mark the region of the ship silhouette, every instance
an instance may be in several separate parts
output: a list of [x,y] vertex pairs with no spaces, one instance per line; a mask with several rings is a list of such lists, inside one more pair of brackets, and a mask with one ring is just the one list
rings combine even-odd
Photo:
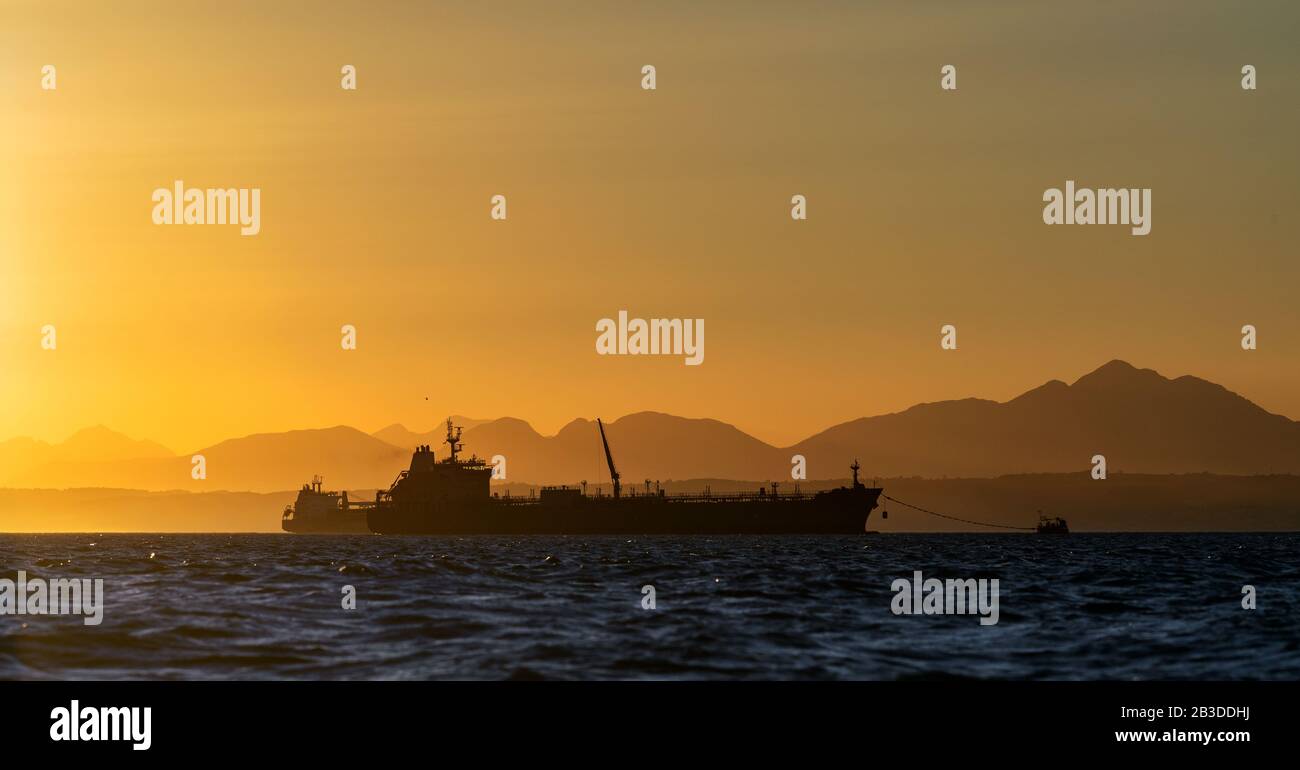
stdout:
[[349,501],[346,492],[323,492],[319,479],[303,487],[295,504],[285,509],[281,525],[289,532],[371,532],[379,534],[853,534],[862,534],[883,490],[861,484],[857,460],[851,465],[852,485],[813,493],[782,492],[776,482],[753,493],[712,494],[708,488],[697,494],[667,494],[647,479],[643,491],[624,489],[600,419],[597,423],[612,484],[612,494],[587,494],[585,481],[579,486],[543,486],[537,496],[497,495],[490,490],[493,467],[475,456],[462,459],[461,429],[447,419],[447,456],[438,461],[429,444],[416,446],[408,469],[402,471],[387,490],[377,492],[374,502]]
[[294,504],[286,506],[282,515],[282,528],[286,531],[300,533],[364,534],[370,532],[366,519],[366,507],[349,501],[347,492],[323,491],[323,478],[318,475],[300,489]]
[[1068,534],[1069,530],[1067,521],[1060,517],[1049,517],[1039,511],[1039,516],[1035,531],[1039,534]]

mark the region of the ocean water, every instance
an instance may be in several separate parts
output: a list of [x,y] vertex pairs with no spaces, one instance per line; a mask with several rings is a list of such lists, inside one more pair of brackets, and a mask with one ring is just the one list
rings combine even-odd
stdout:
[[[0,576],[103,578],[104,622],[87,627],[78,616],[0,616],[0,679],[209,678],[258,679],[897,679],[958,677],[1028,679],[1300,679],[1300,534],[1072,534],[1068,536],[941,534],[792,537],[481,537],[447,538],[358,536],[82,534],[78,535],[0,535]],[[999,623],[983,626],[975,615],[894,615],[892,582],[918,570],[928,577],[999,579]],[[1257,609],[1242,609],[1242,586],[1255,586]],[[344,585],[355,587],[356,609],[342,608]],[[655,609],[643,609],[643,586],[654,586]]]

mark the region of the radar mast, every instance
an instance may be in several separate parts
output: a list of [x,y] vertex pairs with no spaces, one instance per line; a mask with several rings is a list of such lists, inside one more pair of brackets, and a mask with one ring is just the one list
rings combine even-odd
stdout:
[[446,422],[447,434],[444,443],[448,444],[449,448],[449,462],[453,463],[457,462],[457,454],[461,451],[462,447],[461,438],[462,428],[454,426],[451,418],[449,416]]

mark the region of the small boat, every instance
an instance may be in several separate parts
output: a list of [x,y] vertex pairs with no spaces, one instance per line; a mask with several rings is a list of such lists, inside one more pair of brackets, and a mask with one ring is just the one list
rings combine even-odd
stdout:
[[1069,534],[1069,529],[1065,519],[1058,517],[1053,517],[1049,518],[1040,511],[1039,518],[1036,528],[1037,534]]

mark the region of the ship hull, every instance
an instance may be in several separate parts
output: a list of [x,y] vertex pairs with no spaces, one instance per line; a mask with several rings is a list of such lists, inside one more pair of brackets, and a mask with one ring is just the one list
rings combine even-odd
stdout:
[[512,500],[504,498],[474,501],[429,501],[378,506],[368,513],[369,530],[381,534],[457,535],[468,534],[526,535],[538,534],[862,534],[881,490],[861,487],[855,490],[843,489],[811,496],[770,497],[766,499],[652,497],[583,497],[553,502]]
[[282,519],[282,529],[287,532],[299,534],[369,534],[370,531],[365,513],[344,513],[340,512],[330,515],[286,519]]

